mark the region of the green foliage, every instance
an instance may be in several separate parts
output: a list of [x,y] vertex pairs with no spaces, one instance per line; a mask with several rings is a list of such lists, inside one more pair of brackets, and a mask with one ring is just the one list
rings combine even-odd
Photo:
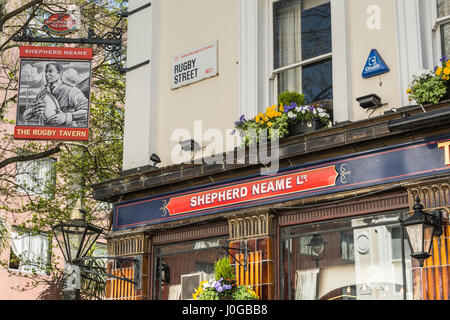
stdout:
[[288,127],[288,117],[283,111],[283,107],[281,106],[274,105],[267,108],[265,113],[260,113],[252,119],[246,120],[243,114],[235,124],[235,128],[240,132],[242,139],[242,144],[248,146],[254,145],[259,142],[283,138],[289,134]]
[[[44,186],[42,194],[35,195],[16,183],[16,163],[0,167],[0,208],[21,223],[16,227],[33,232],[44,232],[51,235],[51,226],[68,218],[76,199],[83,195],[88,221],[104,228],[107,232],[109,228],[111,209],[108,205],[100,203],[92,198],[90,185],[120,176],[122,165],[125,83],[125,76],[109,65],[112,61],[103,47],[95,47],[92,72],[92,84],[90,101],[89,142],[29,141],[16,141],[11,133],[14,120],[1,119],[0,128],[0,138],[2,145],[0,152],[0,161],[23,155],[36,155],[59,146],[61,150],[51,156],[57,160],[53,169],[54,183],[40,183]],[[93,29],[98,36],[110,31],[113,26],[119,26],[126,32],[126,23],[117,25],[119,17],[117,13],[126,11],[127,1],[119,0],[103,0],[89,1],[83,0],[65,1],[33,0],[13,3],[18,6],[25,4],[33,5],[5,22],[3,33],[3,41],[16,32],[34,12],[32,9],[43,8],[59,11],[73,3],[83,9],[82,24]],[[0,103],[0,118],[11,108],[16,108],[17,98],[19,61],[17,57],[18,44],[11,42],[0,42],[0,51],[3,55],[0,70],[5,81],[0,84],[0,89],[4,94]],[[61,293],[61,276],[63,268],[59,254],[53,254],[49,270],[49,276],[44,279],[29,277],[34,284],[42,280],[50,290],[41,294],[41,298],[54,297],[51,289]],[[104,290],[104,280],[94,277],[96,279],[83,281],[83,297],[101,297]],[[3,228],[0,222],[0,247],[4,237]],[[8,3],[7,13],[17,9]],[[50,242],[50,251],[54,243]]]
[[239,286],[239,288],[238,286],[233,294],[232,293],[233,300],[258,300],[258,297],[255,291],[249,286]]
[[219,300],[223,299],[236,300],[255,300],[260,299],[250,286],[237,285],[234,269],[231,265],[228,257],[224,257],[215,262],[215,270],[214,279],[210,279],[209,281],[202,281],[193,294],[193,300]]
[[420,104],[437,104],[440,100],[447,92],[447,81],[438,76],[434,75],[431,71],[421,73],[420,75],[414,77],[407,91],[410,97],[410,100],[413,99]]
[[235,278],[234,268],[231,265],[228,257],[224,257],[215,262],[214,269],[215,278],[218,282],[221,279],[226,279],[227,281],[234,280]]
[[295,92],[286,91],[281,93],[278,97],[278,104],[281,105],[285,106],[290,104],[293,103],[297,104],[299,106],[303,105],[304,101],[304,95],[296,92]]

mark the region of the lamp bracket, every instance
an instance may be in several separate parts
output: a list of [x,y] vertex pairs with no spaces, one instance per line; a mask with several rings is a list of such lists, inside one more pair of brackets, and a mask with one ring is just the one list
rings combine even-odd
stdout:
[[[93,256],[87,256],[76,260],[81,271],[90,274],[96,274],[96,275],[109,277],[121,280],[130,283],[134,285],[134,290],[142,289],[141,288],[142,260],[142,256],[124,257],[105,257],[101,256],[97,257]],[[98,260],[112,260],[119,264],[119,270],[121,270],[121,277],[112,274],[106,271],[106,268],[89,265],[89,260],[93,261]],[[123,270],[122,265],[128,262],[134,262],[134,274],[133,278],[129,278],[123,274]],[[86,276],[83,276],[91,280],[95,280]]]
[[[244,271],[247,271],[247,267],[248,263],[247,259],[248,253],[248,248],[246,240],[245,242],[241,242],[240,247],[241,248],[235,248],[222,246],[221,249],[223,249],[228,255],[232,257],[233,260],[241,266],[244,267]],[[242,265],[241,261],[237,260],[235,256],[230,252],[230,250],[234,250],[236,251],[243,252],[244,254],[244,262]]]
[[122,12],[121,15],[123,17],[129,17],[129,16],[142,10],[151,6],[151,2],[148,3],[143,5],[142,6],[135,9],[131,11],[127,12]]

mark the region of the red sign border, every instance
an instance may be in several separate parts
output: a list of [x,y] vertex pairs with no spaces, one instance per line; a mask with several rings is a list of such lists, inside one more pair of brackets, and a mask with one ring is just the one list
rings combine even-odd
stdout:
[[[60,35],[66,35],[71,33],[75,31],[76,29],[76,19],[69,13],[56,13],[51,15],[46,19],[44,21],[44,28],[49,32],[53,34]],[[74,23],[73,26],[69,28],[67,26],[65,29],[59,30],[53,28],[50,26],[52,25],[47,23],[49,19],[53,17],[54,16],[66,17],[67,16],[71,18]],[[60,20],[61,18],[57,19]]]
[[49,47],[27,46],[20,46],[20,58],[28,58],[51,59],[78,60],[93,60],[93,48],[82,48],[60,47]]
[[[55,127],[48,127],[26,126],[15,126],[14,131],[14,138],[17,139],[50,140],[73,141],[89,141],[89,128],[83,128]],[[63,133],[69,133],[71,135],[75,132],[84,133],[82,136],[62,136]],[[27,133],[19,133],[18,130],[27,130]],[[53,133],[55,134],[45,134],[45,132]]]

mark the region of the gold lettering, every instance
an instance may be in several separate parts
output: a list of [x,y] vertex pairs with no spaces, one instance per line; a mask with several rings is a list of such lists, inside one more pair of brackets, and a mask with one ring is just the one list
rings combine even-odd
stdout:
[[444,148],[445,161],[445,165],[450,165],[450,141],[448,141],[446,142],[438,143],[438,148],[440,149]]

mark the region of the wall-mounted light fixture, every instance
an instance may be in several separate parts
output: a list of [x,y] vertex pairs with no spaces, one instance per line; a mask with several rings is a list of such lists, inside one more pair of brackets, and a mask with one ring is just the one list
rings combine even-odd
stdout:
[[315,234],[317,235],[313,235],[308,245],[309,246],[311,247],[311,252],[313,256],[318,257],[324,252],[326,243],[323,238],[320,234]]
[[381,98],[378,95],[374,94],[371,94],[363,96],[356,98],[362,108],[366,109],[377,108],[382,106],[384,104],[381,102]]
[[196,141],[192,139],[187,139],[189,140],[180,141],[179,144],[181,147],[183,151],[189,151],[194,152],[200,150],[202,150],[201,149],[200,145]]
[[418,260],[420,267],[423,267],[424,261],[431,256],[430,252],[432,247],[433,237],[442,235],[443,218],[441,209],[432,210],[430,214],[423,211],[423,206],[420,202],[420,198],[416,197],[414,207],[413,205],[414,214],[405,220],[400,219],[401,225],[405,228],[408,240],[411,250],[411,256]]
[[158,165],[161,161],[160,157],[156,154],[154,152],[150,157],[150,159],[153,163],[153,167],[155,167],[156,169],[157,163]]

